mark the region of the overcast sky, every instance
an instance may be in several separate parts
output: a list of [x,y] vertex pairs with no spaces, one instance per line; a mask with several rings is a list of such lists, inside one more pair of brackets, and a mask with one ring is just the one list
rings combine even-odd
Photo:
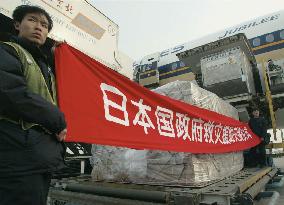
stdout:
[[119,38],[118,43],[119,49],[135,60],[139,60],[144,56],[154,52],[161,51],[179,44],[197,39],[211,33],[216,32],[263,15],[284,9],[284,0],[93,0],[94,6],[115,22],[119,27]]

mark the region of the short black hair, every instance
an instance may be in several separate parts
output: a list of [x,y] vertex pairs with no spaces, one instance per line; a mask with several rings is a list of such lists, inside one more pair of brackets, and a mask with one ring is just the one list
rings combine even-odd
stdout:
[[260,111],[258,107],[253,107],[252,109],[252,113],[254,111]]
[[21,22],[26,15],[32,13],[36,13],[43,14],[47,19],[49,24],[48,27],[48,32],[52,29],[53,25],[53,22],[49,14],[43,9],[37,6],[23,5],[19,5],[21,6],[16,7],[14,11],[13,12],[12,16],[14,21],[17,22]]

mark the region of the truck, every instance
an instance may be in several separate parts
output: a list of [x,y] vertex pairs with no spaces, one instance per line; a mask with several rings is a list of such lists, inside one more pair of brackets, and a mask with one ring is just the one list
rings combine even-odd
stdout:
[[62,1],[42,0],[15,0],[11,1],[7,0],[2,0],[0,3],[0,19],[1,25],[0,32],[13,32],[12,12],[17,6],[25,4],[28,5],[36,5],[42,7],[50,14],[54,24],[53,28],[49,34],[49,41],[53,41],[66,42],[73,47],[77,49],[94,59],[109,67],[127,77],[131,79],[133,74],[132,65],[133,60],[118,49],[119,26],[93,6],[92,2],[87,0],[79,1],[66,0]]

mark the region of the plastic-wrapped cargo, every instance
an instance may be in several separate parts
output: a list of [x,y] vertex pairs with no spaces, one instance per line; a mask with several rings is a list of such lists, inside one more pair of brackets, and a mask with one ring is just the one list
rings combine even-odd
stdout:
[[104,180],[110,181],[129,182],[134,182],[138,179],[145,179],[147,170],[146,150],[137,150],[126,148],[110,146],[92,145],[92,157],[90,162],[93,167],[92,174],[92,178],[99,181]]
[[[91,163],[93,166],[92,176],[94,180],[102,180],[120,182],[127,182],[153,184],[188,185],[196,185],[224,178],[240,171],[243,167],[243,156],[242,152],[227,153],[221,154],[195,154],[180,152],[161,151],[149,150],[135,150],[126,148],[114,147],[110,146],[92,145],[92,158]],[[206,109],[214,111],[233,118],[238,119],[237,110],[233,107],[219,98],[214,94],[207,91],[199,87],[194,83],[186,81],[176,81],[153,90],[156,92]]]
[[162,86],[157,88],[152,91],[187,103],[202,108],[217,112],[217,113],[225,115],[233,118],[239,120],[238,113],[237,109],[217,96],[217,95],[200,87],[196,84],[190,81],[175,81]]
[[147,181],[151,183],[174,184],[184,185],[191,184],[195,184],[195,185],[220,179],[231,175],[239,171],[243,168],[243,156],[242,152],[238,152],[221,154],[199,154],[183,153],[159,151],[147,151]]
[[92,150],[92,155],[91,164],[93,165],[92,178],[99,181],[126,182],[152,184],[183,185],[196,185],[224,178],[233,174],[239,171],[243,168],[243,156],[242,152],[238,152],[219,154],[195,154],[180,152],[159,151],[151,150],[137,150],[126,148],[107,146],[93,145]]

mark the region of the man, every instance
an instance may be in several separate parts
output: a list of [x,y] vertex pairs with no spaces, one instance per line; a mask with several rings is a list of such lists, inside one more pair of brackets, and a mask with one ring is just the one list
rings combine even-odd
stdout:
[[275,65],[272,59],[269,59],[268,61],[268,65],[269,71],[277,71],[281,70],[281,67],[279,65]]
[[52,68],[48,65],[48,60],[42,52],[41,47],[45,42],[49,31],[52,29],[53,23],[48,13],[39,7],[23,5],[16,8],[13,13],[14,24],[17,36],[11,36],[8,42],[0,42],[0,135],[0,205],[46,205],[48,191],[52,172],[56,171],[64,167],[63,156],[65,152],[65,148],[63,142],[67,133],[65,119],[63,114],[57,107],[55,82]]
[[269,71],[268,73],[271,85],[272,86],[274,86],[278,84],[282,83],[283,75],[284,75],[283,72],[284,72],[282,68],[281,67],[281,66],[274,64],[275,63],[271,60],[273,59],[269,59],[268,61],[268,65]]
[[265,119],[262,117],[260,117],[259,109],[257,108],[253,108],[252,111],[252,117],[249,121],[249,126],[254,133],[260,138],[261,142],[260,144],[255,147],[254,146],[251,150],[251,154],[255,157],[255,162],[256,162],[258,166],[262,167],[267,165],[266,160],[266,149],[265,149],[267,134],[267,127]]

